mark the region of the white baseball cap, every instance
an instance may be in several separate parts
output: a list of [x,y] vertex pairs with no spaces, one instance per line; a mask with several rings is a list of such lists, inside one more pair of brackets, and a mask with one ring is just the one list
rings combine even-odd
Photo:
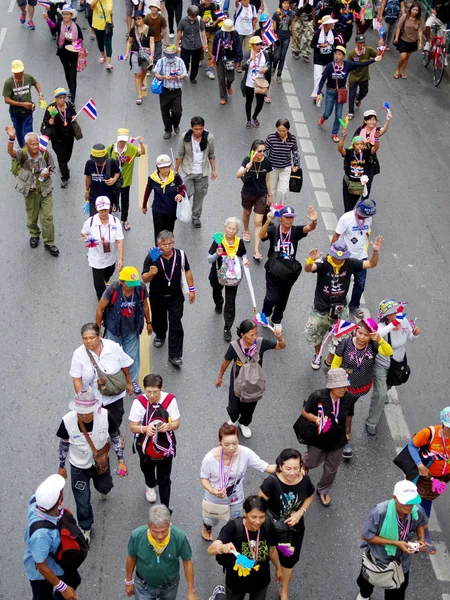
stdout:
[[65,484],[65,480],[60,474],[51,474],[45,481],[40,484],[35,493],[36,505],[46,510],[53,508],[56,504],[59,498],[61,492],[64,488]]
[[422,499],[418,493],[417,487],[413,482],[406,480],[402,480],[395,485],[394,489],[393,494],[396,498],[400,504],[407,505],[413,505],[420,504]]
[[111,205],[110,199],[106,196],[100,196],[96,198],[95,202],[95,206],[97,210],[108,209],[110,209]]

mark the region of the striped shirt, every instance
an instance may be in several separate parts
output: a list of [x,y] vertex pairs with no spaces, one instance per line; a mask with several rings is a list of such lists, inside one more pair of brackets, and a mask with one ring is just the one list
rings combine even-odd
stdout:
[[[155,72],[159,75],[163,76],[168,75],[182,75],[187,76],[187,72],[184,61],[177,56],[176,56],[174,61],[169,61],[164,57],[158,60],[155,68]],[[163,80],[163,87],[170,89],[181,89],[183,84],[183,80]]]
[[275,132],[268,135],[265,142],[266,150],[266,155],[274,169],[282,169],[291,166],[296,166],[300,167],[300,157],[296,137],[289,133],[285,141],[282,140],[277,132]]

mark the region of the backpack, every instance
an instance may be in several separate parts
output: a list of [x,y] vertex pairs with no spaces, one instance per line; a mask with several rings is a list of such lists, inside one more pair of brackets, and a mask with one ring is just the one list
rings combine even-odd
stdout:
[[[137,434],[137,442],[142,448],[143,454],[153,460],[162,460],[169,457],[174,457],[176,454],[176,439],[173,431],[162,433],[157,433],[151,438],[146,434]],[[153,422],[157,421],[165,423],[168,423],[170,418],[167,410],[169,406],[174,398],[174,394],[168,394],[160,406],[153,409],[145,395],[140,395],[136,397],[146,410],[146,414],[143,421],[143,425],[146,426]],[[150,410],[153,410],[150,415]]]
[[[11,169],[10,169],[14,176],[18,176],[18,175],[20,171],[23,167],[24,162],[27,160],[27,150],[25,146],[23,149],[22,147],[22,162],[19,162],[15,156],[12,160],[11,167]],[[46,149],[43,155],[43,159],[48,165],[49,154],[47,150]]]
[[[234,544],[238,553],[241,548],[244,537],[244,531],[243,518],[240,517],[233,519],[236,529],[236,538]],[[215,556],[218,564],[222,566],[224,571],[226,567],[230,565],[230,554],[219,554]],[[266,540],[268,540],[270,536],[271,528],[270,519],[267,515],[265,521],[262,526],[263,527]]]
[[400,4],[399,0],[388,0],[384,12],[384,18],[387,23],[395,23],[400,15]]
[[265,375],[259,362],[262,338],[257,337],[256,351],[252,358],[246,357],[237,341],[231,342],[231,345],[242,362],[242,366],[237,376],[234,381],[234,394],[243,402],[257,402],[262,398],[266,385]]
[[[39,529],[59,529],[61,541],[57,550],[56,555],[52,555],[56,562],[63,568],[64,572],[78,569],[86,558],[89,550],[89,546],[87,541],[77,524],[70,510],[64,508],[63,514],[57,525],[47,520],[41,520],[33,522],[29,528],[30,539],[33,533]],[[35,498],[32,498],[30,503],[35,502]]]
[[[111,289],[113,290],[109,304],[104,310],[103,315],[103,322],[105,329],[109,330],[114,335],[121,335],[119,324],[120,324],[120,307],[116,307],[115,305],[119,292],[120,283],[115,281],[110,284]],[[137,325],[137,333],[141,333],[143,331],[144,321],[144,313],[143,308],[145,297],[145,287],[141,281],[140,290],[140,300],[136,304],[134,318]]]

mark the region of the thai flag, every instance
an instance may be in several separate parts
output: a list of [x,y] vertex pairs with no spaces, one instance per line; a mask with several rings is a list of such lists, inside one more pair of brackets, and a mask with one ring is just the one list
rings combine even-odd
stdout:
[[39,150],[44,153],[47,150],[49,141],[49,137],[44,135],[40,135],[39,138]]
[[334,327],[333,332],[334,337],[337,338],[341,337],[357,329],[358,325],[352,322],[340,320],[339,318]]
[[272,27],[272,24],[270,20],[267,20],[263,25],[263,27],[262,38],[266,46],[270,46],[275,43],[278,39],[278,37]]
[[96,105],[93,99],[91,97],[88,102],[84,105],[82,109],[92,120],[96,120],[97,118],[97,110]]
[[227,15],[221,10],[217,10],[219,11],[215,11],[215,14],[219,21],[225,20],[227,17]]
[[49,9],[50,11],[51,3],[51,2],[44,0],[38,0],[37,4],[48,11]]
[[345,46],[343,35],[339,34],[335,36],[335,45],[340,45]]

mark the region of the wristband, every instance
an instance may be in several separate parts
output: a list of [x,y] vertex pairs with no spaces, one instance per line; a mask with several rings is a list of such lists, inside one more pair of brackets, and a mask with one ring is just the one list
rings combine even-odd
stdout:
[[9,138],[9,143],[14,143],[14,142],[16,138],[15,137],[13,138]]
[[381,138],[378,137],[373,138],[375,139],[375,142],[379,142],[379,139]]
[[154,57],[155,53],[154,52],[150,52],[150,56]]
[[299,511],[302,510],[304,515],[306,513],[306,509],[304,507],[300,507]]
[[195,286],[189,286],[189,292],[195,292]]
[[134,581],[133,579],[129,580],[125,579],[124,581],[126,585],[134,585]]
[[68,587],[64,582],[60,580],[59,584],[56,586],[55,586],[54,590],[57,592],[62,592],[66,591],[67,587]]
[[147,325],[152,323],[152,321],[146,321],[146,323]]
[[315,261],[310,257],[309,256],[306,260],[306,264],[309,265],[315,264]]

